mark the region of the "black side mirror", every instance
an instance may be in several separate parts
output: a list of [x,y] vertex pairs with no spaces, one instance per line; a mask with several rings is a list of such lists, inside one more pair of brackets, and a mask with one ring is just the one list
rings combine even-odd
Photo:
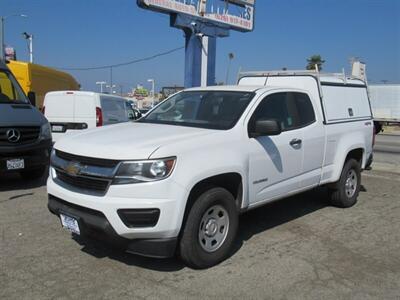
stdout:
[[36,106],[36,96],[35,92],[29,91],[31,92],[28,92],[27,96],[30,102],[33,106]]
[[136,120],[142,117],[142,115],[140,111],[136,110],[134,110],[134,116],[135,120]]
[[255,125],[254,132],[251,133],[251,137],[266,136],[272,136],[281,134],[282,130],[280,123],[276,120],[259,120],[255,122]]

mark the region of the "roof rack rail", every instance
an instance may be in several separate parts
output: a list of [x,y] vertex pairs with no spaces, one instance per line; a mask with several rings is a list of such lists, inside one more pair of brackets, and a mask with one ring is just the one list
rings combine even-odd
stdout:
[[365,81],[359,78],[352,76],[347,76],[344,71],[340,73],[323,73],[316,70],[273,70],[271,71],[240,71],[238,75],[239,80],[244,77],[253,76],[299,76],[303,75],[314,76],[318,78],[323,77],[328,77],[340,79],[345,82],[348,80],[359,80],[365,82]]

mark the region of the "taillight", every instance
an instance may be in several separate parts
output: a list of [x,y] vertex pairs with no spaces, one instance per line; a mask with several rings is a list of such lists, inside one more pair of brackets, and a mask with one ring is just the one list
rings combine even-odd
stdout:
[[101,108],[97,107],[96,108],[96,127],[99,127],[103,125],[103,121],[102,112]]
[[45,112],[45,106],[43,106],[41,110],[41,111],[44,116]]

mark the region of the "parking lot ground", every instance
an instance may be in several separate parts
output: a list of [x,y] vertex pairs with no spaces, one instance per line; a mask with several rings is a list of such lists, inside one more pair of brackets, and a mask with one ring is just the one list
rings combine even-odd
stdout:
[[134,299],[149,298],[182,299],[192,297],[200,298],[295,299],[400,299],[400,175],[391,173],[372,171],[363,174],[363,187],[357,205],[348,209],[338,209],[326,205],[327,194],[323,188],[276,202],[245,214],[241,217],[239,235],[231,257],[216,267],[206,270],[192,270],[181,264],[177,259],[159,260],[130,255],[95,243],[74,238],[61,227],[59,220],[48,212],[44,180],[27,183],[12,177],[8,178],[0,177],[0,299]]

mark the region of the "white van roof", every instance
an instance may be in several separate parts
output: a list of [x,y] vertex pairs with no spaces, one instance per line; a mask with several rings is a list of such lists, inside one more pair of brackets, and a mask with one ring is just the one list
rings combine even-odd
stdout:
[[62,95],[69,95],[88,96],[97,96],[95,95],[110,97],[108,98],[112,97],[120,99],[127,99],[123,97],[117,95],[107,94],[98,93],[90,91],[81,91],[69,90],[65,90],[63,91],[55,91],[49,92],[45,95],[53,96]]

